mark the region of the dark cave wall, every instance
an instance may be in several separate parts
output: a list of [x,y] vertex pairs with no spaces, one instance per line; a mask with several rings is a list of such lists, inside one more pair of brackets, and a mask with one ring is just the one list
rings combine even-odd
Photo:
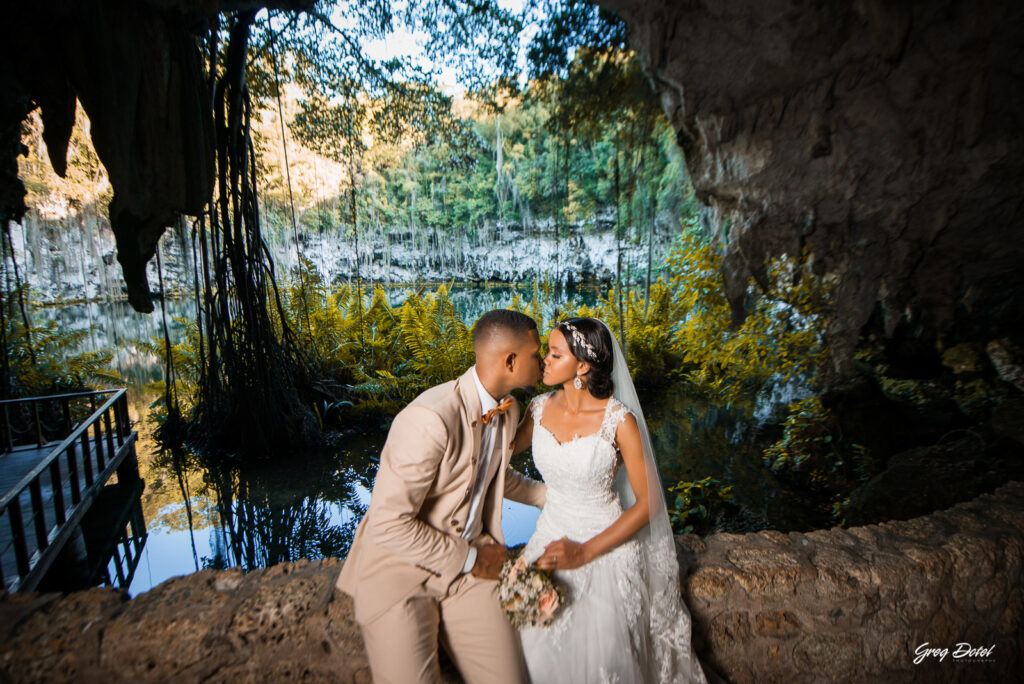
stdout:
[[[710,229],[727,242],[725,274],[731,300],[740,309],[750,275],[762,277],[766,257],[808,251],[817,270],[837,275],[836,314],[828,332],[837,373],[850,371],[854,347],[868,333],[891,339],[893,349],[909,363],[938,359],[942,349],[967,341],[984,348],[998,338],[1021,342],[1024,284],[1022,232],[1022,147],[1024,4],[1010,1],[920,0],[915,2],[755,0],[676,1],[602,0],[628,23],[631,41],[657,87],[687,160]],[[212,124],[195,41],[217,11],[270,6],[301,10],[312,0],[52,0],[10,3],[0,14],[14,30],[0,46],[0,220],[19,219],[24,210],[16,163],[20,123],[31,109],[41,106],[54,167],[61,171],[76,97],[91,117],[97,151],[110,173],[115,193],[111,216],[132,304],[142,311],[151,306],[143,268],[164,229],[179,213],[197,213],[212,189]]]
[[766,257],[808,251],[816,270],[837,275],[836,316],[828,332],[836,373],[850,372],[854,348],[866,333],[889,339],[909,364],[961,342],[987,343],[1002,336],[1020,340],[1024,289],[1022,211],[1024,77],[1024,3],[945,1],[897,2],[799,2],[788,0],[729,0],[709,2],[601,0],[627,22],[631,39],[659,93],[684,152],[698,197],[707,205],[706,224],[726,242],[725,275],[731,301],[740,308],[750,276],[762,278]]

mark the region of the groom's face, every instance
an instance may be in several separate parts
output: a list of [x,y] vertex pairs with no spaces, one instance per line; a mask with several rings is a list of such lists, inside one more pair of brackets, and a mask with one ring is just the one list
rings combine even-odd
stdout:
[[511,368],[513,387],[528,388],[534,386],[539,380],[541,375],[542,361],[540,350],[541,346],[538,331],[530,330],[527,334],[522,336],[515,351],[515,358]]

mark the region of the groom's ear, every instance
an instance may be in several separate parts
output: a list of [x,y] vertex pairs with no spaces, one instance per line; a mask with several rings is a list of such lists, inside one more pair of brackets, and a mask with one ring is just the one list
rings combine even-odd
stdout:
[[508,372],[513,372],[517,356],[516,352],[510,352],[505,355],[504,363],[505,367]]

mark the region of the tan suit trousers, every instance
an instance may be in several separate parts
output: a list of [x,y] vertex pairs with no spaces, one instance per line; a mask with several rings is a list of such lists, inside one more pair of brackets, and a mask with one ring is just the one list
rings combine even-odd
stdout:
[[453,583],[447,595],[441,596],[422,585],[370,623],[361,626],[375,684],[436,684],[440,678],[437,648],[439,641],[451,656],[466,684],[523,684],[528,680],[518,635],[499,607],[495,593],[496,581],[477,578],[467,573]]

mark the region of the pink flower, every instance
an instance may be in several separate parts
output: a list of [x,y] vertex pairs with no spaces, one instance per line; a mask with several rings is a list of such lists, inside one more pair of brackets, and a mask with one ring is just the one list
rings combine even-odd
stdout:
[[539,617],[546,622],[552,619],[559,606],[559,598],[556,590],[551,589],[540,595],[538,606]]
[[507,584],[512,585],[515,583],[520,571],[525,569],[527,565],[524,558],[520,555],[512,565],[508,574]]

